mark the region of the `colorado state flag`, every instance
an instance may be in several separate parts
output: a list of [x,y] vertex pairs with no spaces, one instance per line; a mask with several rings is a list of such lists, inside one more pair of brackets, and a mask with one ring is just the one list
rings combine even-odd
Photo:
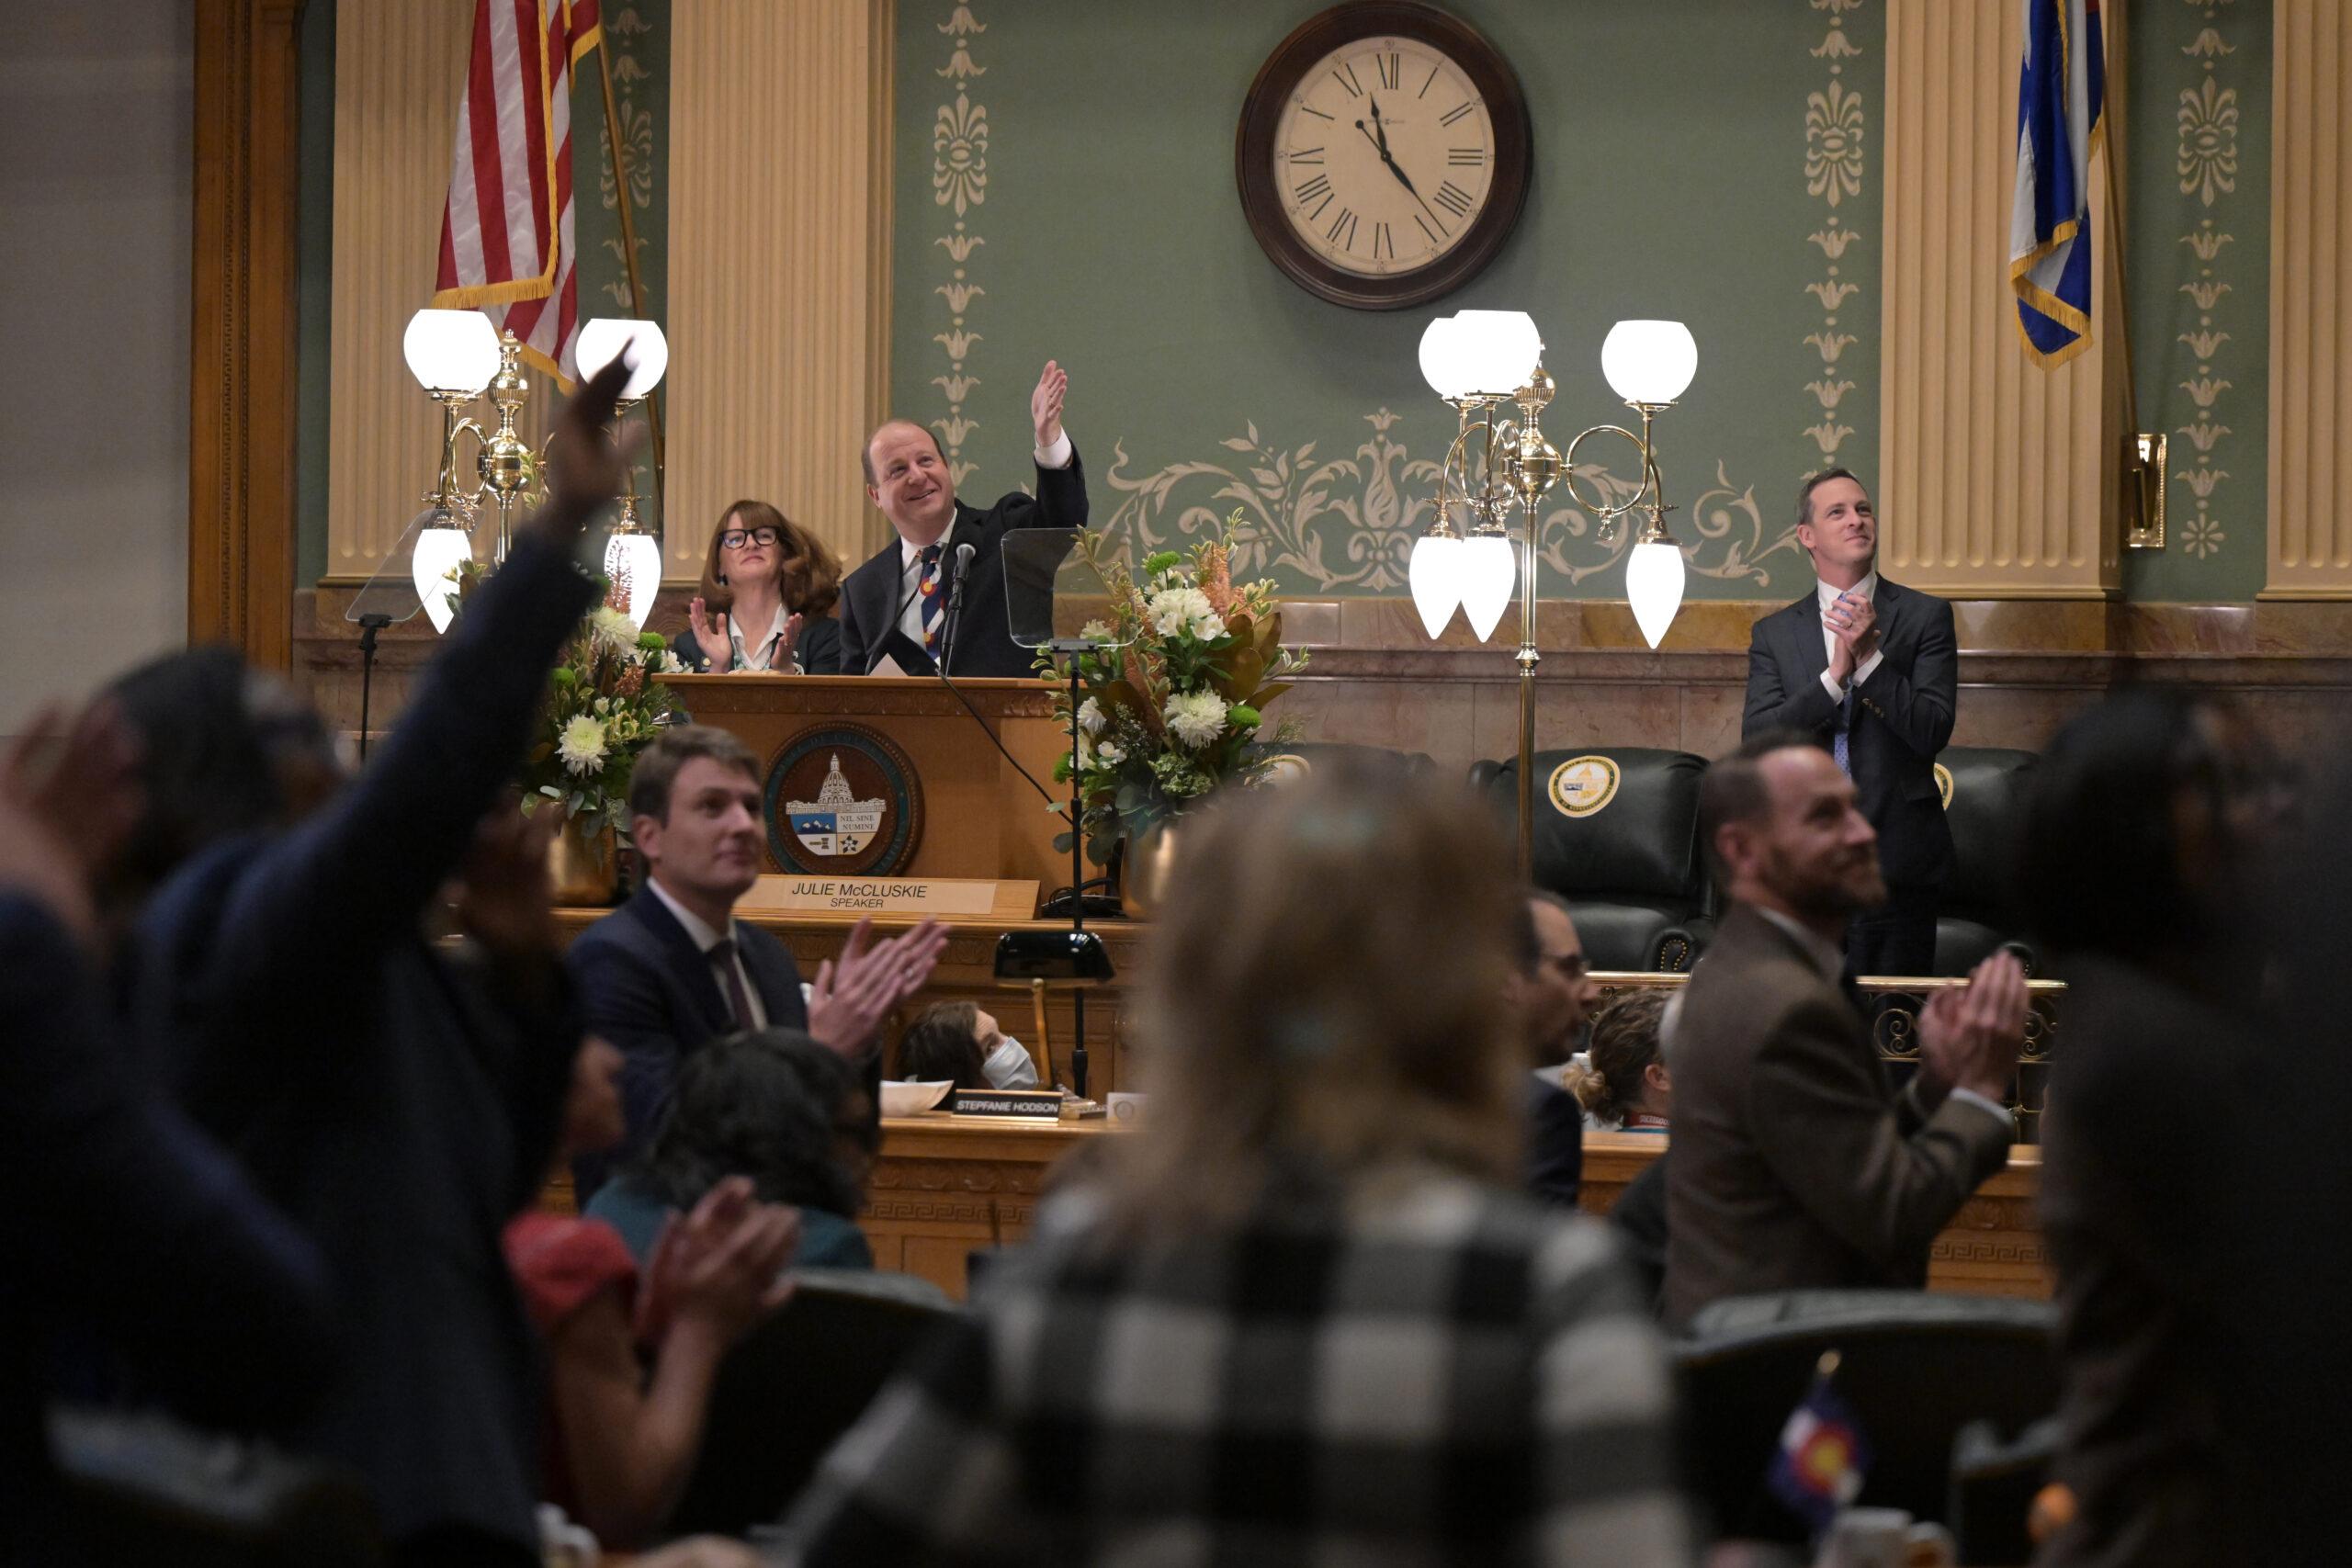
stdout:
[[1786,1421],[1767,1481],[1770,1492],[1807,1523],[1816,1538],[1826,1531],[1840,1509],[1853,1502],[1860,1493],[1872,1455],[1858,1419],[1832,1387],[1831,1379],[1838,1363],[1836,1351],[1826,1353],[1806,1395]]
[[2092,288],[2088,169],[2102,130],[2104,59],[2098,0],[2024,0],[2025,46],[2018,100],[2018,143],[2010,238],[2010,275],[2028,351],[2046,368],[2063,364],[2089,344]]

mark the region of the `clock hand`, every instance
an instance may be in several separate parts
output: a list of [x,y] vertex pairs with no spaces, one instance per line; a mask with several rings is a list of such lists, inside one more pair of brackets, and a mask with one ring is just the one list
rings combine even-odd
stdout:
[[[1444,230],[1443,222],[1420,196],[1413,183],[1386,149],[1374,141],[1382,162],[1434,221],[1438,222],[1442,233]],[[1360,131],[1366,135],[1367,140],[1373,140],[1372,132],[1366,129],[1363,120],[1359,119],[1355,123]]]
[[1370,97],[1368,101],[1372,117],[1374,133],[1376,138],[1376,143],[1384,159],[1391,162],[1393,167],[1393,160],[1389,160],[1389,153],[1383,123],[1379,113],[1376,97]]

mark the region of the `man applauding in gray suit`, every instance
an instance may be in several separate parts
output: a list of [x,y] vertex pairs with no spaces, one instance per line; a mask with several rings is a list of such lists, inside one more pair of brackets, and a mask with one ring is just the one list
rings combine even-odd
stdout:
[[1860,809],[1855,784],[1809,736],[1787,730],[1759,734],[1712,767],[1701,789],[1701,835],[1732,904],[1717,937],[1690,980],[1675,1033],[1675,1113],[1668,1181],[1668,1321],[1679,1327],[1720,1297],[1801,1289],[1924,1286],[1930,1243],[1977,1186],[2004,1164],[2013,1128],[2002,1103],[2023,1037],[2027,995],[2022,969],[2007,952],[1985,961],[1964,986],[1938,991],[1919,1016],[1919,1067],[1900,1096],[1892,1091],[1855,995],[1840,986],[1847,918],[1885,900],[1875,832]]

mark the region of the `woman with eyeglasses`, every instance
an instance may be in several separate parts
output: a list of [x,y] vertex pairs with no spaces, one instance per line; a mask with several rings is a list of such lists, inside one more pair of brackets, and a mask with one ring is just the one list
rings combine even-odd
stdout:
[[699,591],[689,608],[689,630],[674,639],[673,651],[692,670],[708,672],[840,673],[840,626],[831,614],[840,591],[841,563],[819,539],[768,503],[745,499],[729,506],[714,532]]

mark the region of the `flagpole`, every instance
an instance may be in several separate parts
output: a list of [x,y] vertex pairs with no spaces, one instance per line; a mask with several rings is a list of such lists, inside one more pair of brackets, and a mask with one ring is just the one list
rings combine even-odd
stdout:
[[[639,265],[630,193],[622,132],[618,121],[609,61],[609,39],[604,39],[596,49],[606,131],[615,175],[626,272],[631,297],[632,313],[639,319],[647,319]],[[647,400],[654,475],[654,490],[666,535],[666,493],[663,488],[665,455],[660,389],[657,386]]]
[[2136,388],[2121,217],[2115,166],[2116,143],[2112,137],[2102,136],[2101,158],[2109,221],[2109,257],[2113,265],[2116,297],[2114,317],[2118,323],[2123,361],[2123,381],[2130,431],[2136,446],[2140,427],[2136,396]]
[[[2115,306],[2113,314],[2120,342],[2127,434],[2125,479],[2131,509],[2124,521],[2124,544],[2131,548],[2162,548],[2164,544],[2164,488],[2168,478],[2164,437],[2152,435],[2143,443],[2139,412],[2121,208],[2117,170],[2117,139],[2109,133],[2109,108],[2103,103],[2099,136],[2109,232],[2109,254],[2113,266]],[[2102,56],[2112,59],[2115,51],[2106,48]]]

